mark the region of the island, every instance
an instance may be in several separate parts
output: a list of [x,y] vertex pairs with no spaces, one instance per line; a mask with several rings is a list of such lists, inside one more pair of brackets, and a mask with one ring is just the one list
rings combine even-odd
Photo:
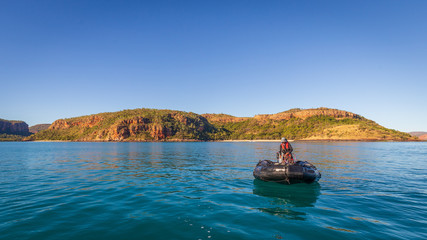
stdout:
[[297,108],[274,114],[263,114],[252,117],[237,117],[225,114],[198,114],[190,112],[171,110],[141,108],[136,109],[102,113],[65,119],[56,120],[45,130],[40,131],[23,139],[29,141],[146,141],[208,141],[241,140],[278,140],[283,136],[295,140],[329,140],[352,141],[415,141],[420,140],[415,136],[411,136],[410,134],[383,127],[375,122],[357,114],[342,110],[327,108],[301,109]]

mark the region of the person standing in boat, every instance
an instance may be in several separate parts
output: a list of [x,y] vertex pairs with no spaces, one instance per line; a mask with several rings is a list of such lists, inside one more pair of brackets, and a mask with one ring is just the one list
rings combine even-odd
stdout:
[[281,142],[279,154],[279,163],[293,163],[294,161],[294,159],[292,153],[293,149],[291,145],[284,136],[281,140]]

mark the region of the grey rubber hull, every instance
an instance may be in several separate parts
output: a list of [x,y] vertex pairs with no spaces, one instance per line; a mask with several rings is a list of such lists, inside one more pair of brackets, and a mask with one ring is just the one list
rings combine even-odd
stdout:
[[300,183],[310,183],[318,181],[321,177],[320,173],[315,166],[308,162],[304,161],[298,161],[293,164],[281,164],[267,160],[263,160],[258,162],[253,172],[254,177],[259,180],[275,182],[283,183],[287,184]]

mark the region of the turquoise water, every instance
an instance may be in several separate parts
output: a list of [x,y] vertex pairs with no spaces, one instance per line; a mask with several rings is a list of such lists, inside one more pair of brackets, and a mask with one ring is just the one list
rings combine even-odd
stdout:
[[228,239],[427,239],[427,143],[376,143],[342,142],[312,143],[293,142],[297,160],[307,160],[316,165],[323,175],[318,184],[281,185],[253,180],[252,171],[259,159],[274,159],[278,143],[232,143],[210,142],[186,143],[68,143],[16,142],[0,144],[0,239]]

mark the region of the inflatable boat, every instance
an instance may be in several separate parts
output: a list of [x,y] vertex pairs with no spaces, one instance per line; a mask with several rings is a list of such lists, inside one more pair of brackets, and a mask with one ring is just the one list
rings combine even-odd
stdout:
[[302,183],[310,183],[318,181],[321,177],[321,175],[314,165],[306,161],[298,161],[294,163],[286,164],[282,164],[277,162],[273,162],[269,160],[260,160],[256,166],[253,172],[254,177],[259,180],[275,182],[287,184]]

